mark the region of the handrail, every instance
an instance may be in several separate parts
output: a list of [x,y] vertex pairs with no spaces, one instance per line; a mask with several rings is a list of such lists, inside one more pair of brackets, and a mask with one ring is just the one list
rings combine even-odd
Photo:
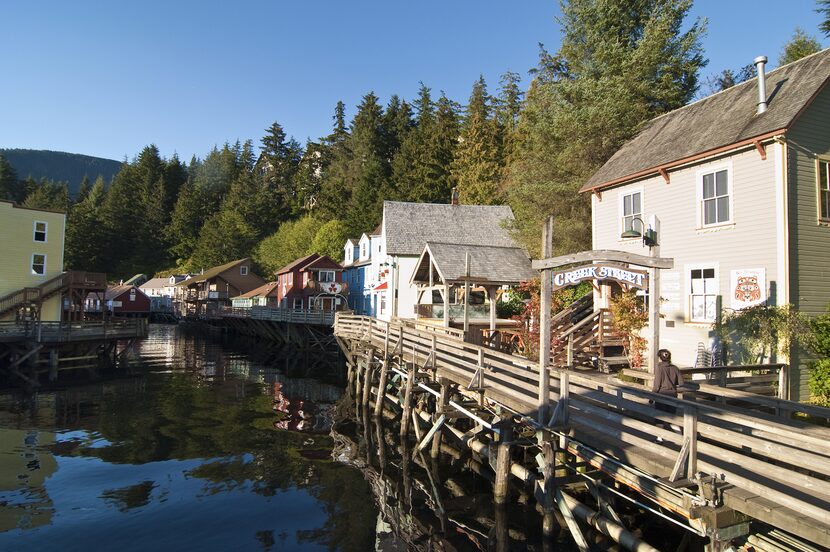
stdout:
[[[566,411],[570,412],[577,446],[583,429],[601,433],[606,438],[652,451],[669,466],[676,464],[677,450],[688,439],[695,453],[689,455],[687,472],[717,475],[722,481],[791,509],[813,516],[825,516],[830,500],[830,430],[791,419],[778,419],[751,409],[710,402],[699,402],[659,395],[624,384],[581,376],[576,373],[555,370],[551,380],[550,397],[555,400],[569,396]],[[339,337],[359,340],[380,349],[388,338],[393,338],[409,361],[424,362],[428,359],[441,374],[462,385],[479,377],[478,386],[486,389],[487,397],[529,416],[537,406],[536,392],[539,368],[537,363],[432,332],[414,330],[401,324],[381,322],[369,317],[337,314],[334,334]],[[676,407],[679,415],[656,410],[654,402]],[[660,425],[677,424],[684,428],[681,436]],[[643,435],[660,436],[666,444],[658,444]],[[778,400],[775,405],[785,405],[790,402]],[[568,385],[570,390],[566,394],[563,387]]]

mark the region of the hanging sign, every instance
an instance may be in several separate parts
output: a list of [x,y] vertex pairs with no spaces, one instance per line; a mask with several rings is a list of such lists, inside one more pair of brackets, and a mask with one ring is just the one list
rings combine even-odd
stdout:
[[612,280],[633,287],[641,289],[648,289],[648,275],[646,271],[633,270],[613,265],[594,264],[561,271],[552,272],[552,287],[553,291],[569,286],[575,285],[587,280]]
[[731,308],[737,310],[756,305],[765,303],[767,299],[765,275],[765,269],[761,268],[757,269],[740,269],[731,271]]

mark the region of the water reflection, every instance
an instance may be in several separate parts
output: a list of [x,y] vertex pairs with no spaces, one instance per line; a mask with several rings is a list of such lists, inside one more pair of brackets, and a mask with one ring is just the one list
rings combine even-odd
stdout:
[[281,550],[286,549],[365,550],[374,548],[377,513],[370,490],[360,472],[332,459],[333,442],[329,434],[334,404],[343,392],[326,361],[246,343],[219,343],[171,326],[153,326],[151,336],[137,347],[131,359],[132,377],[48,392],[29,398],[9,393],[0,396],[0,549],[23,550],[121,549]]

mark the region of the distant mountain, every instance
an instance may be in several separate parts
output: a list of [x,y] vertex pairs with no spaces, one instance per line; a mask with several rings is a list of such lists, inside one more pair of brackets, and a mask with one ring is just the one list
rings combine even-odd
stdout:
[[68,182],[72,196],[76,193],[84,177],[88,176],[92,183],[100,174],[108,184],[114,175],[120,170],[122,163],[114,160],[64,152],[44,150],[16,149],[0,149],[0,155],[3,155],[12,166],[21,180],[25,179],[30,175],[37,180],[44,177],[56,181]]

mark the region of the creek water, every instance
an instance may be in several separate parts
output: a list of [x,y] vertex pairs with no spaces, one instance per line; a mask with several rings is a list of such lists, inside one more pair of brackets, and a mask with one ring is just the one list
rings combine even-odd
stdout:
[[10,391],[0,394],[0,550],[40,551],[59,550],[368,550],[376,548],[378,513],[370,487],[360,470],[333,458],[334,443],[330,433],[332,412],[343,391],[341,368],[323,359],[195,334],[179,326],[151,325],[149,337],[133,346],[126,371],[114,379],[68,385],[27,397]]

